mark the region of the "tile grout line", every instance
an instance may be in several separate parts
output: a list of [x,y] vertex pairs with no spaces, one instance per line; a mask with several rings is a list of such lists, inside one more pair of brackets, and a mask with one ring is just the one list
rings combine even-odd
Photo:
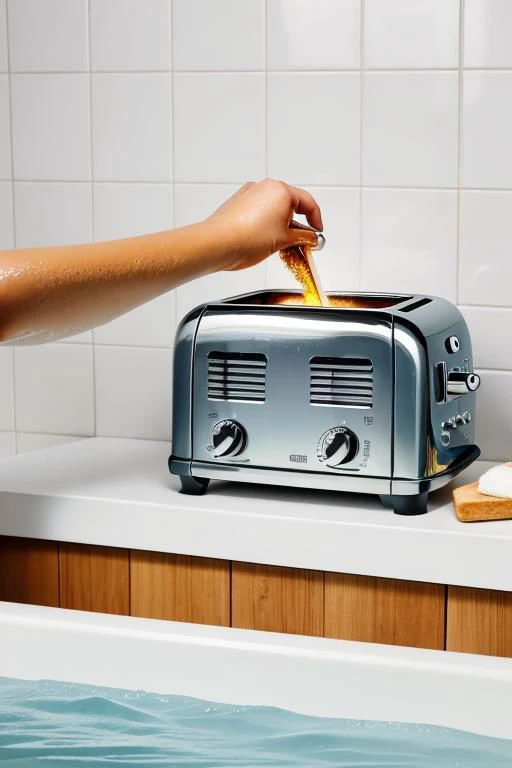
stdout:
[[460,297],[461,235],[461,230],[462,198],[461,192],[462,170],[463,109],[463,67],[464,45],[464,13],[465,9],[464,0],[459,0],[459,51],[458,84],[458,110],[457,114],[458,118],[457,133],[457,187],[456,228],[456,255],[455,290],[456,304],[459,303]]
[[[264,36],[264,115],[264,154],[265,162],[264,173],[265,177],[269,177],[268,146],[269,123],[268,112],[268,31],[268,0],[264,1],[264,28],[263,32]],[[265,263],[264,276],[265,287],[268,289],[272,287],[270,260],[268,258]]]
[[[95,241],[95,205],[94,177],[93,162],[93,109],[92,86],[92,71],[91,67],[92,59],[91,28],[91,1],[87,0],[87,31],[88,53],[88,74],[89,96],[89,151],[90,177],[91,223],[91,231],[93,243]],[[91,329],[92,341],[91,345],[92,363],[92,389],[93,411],[94,434],[96,437],[97,431],[96,383],[96,353],[94,329]]]
[[[297,184],[313,189],[346,190],[359,190],[361,186],[363,190],[374,190],[385,191],[389,190],[406,191],[432,191],[440,193],[458,192],[460,187],[454,186],[390,185],[366,184],[361,185],[357,184],[352,185],[331,183],[325,184],[312,183],[298,180]],[[22,179],[0,178],[0,182],[12,182],[16,185],[31,184],[42,184],[79,185],[90,184],[91,180],[77,179]],[[107,186],[112,185],[147,186],[169,186],[170,181],[140,180],[132,180],[96,179],[94,184]],[[177,187],[196,186],[203,186],[207,187],[240,185],[244,183],[243,179],[224,181],[176,181],[173,185]],[[489,193],[509,195],[512,191],[512,187],[465,187],[461,186],[459,190],[468,193]]]
[[[169,34],[170,56],[170,108],[171,112],[170,119],[170,134],[171,147],[170,170],[171,178],[170,182],[171,196],[171,224],[173,228],[176,227],[176,194],[175,171],[176,164],[175,159],[175,72],[174,39],[174,24],[175,20],[174,7],[174,0],[169,0]],[[173,333],[175,333],[178,326],[178,307],[177,294],[180,289],[178,286],[173,292],[174,297],[173,306]]]
[[[85,76],[89,74],[98,75],[147,75],[168,74],[169,69],[111,70],[97,70],[91,68],[87,70],[13,70],[11,74],[24,77],[47,75],[55,76],[64,75],[72,75]],[[368,67],[364,70],[369,74],[397,74],[404,73],[408,74],[421,73],[458,73],[458,65],[451,67],[429,67],[425,66],[413,67],[393,67],[383,68]],[[351,75],[357,75],[360,67],[328,69],[269,69],[268,72],[274,74],[283,74],[293,76],[306,74],[311,76],[344,74]],[[265,74],[265,69],[211,69],[181,70],[177,69],[175,74],[188,76],[201,75],[257,75]],[[467,66],[465,70],[490,73],[497,72],[512,73],[512,66],[501,67]]]
[[[10,52],[9,19],[9,2],[6,0],[6,31],[7,65],[8,98],[9,102],[9,126],[10,148],[11,174],[12,220],[12,231],[13,245],[16,250],[17,246],[16,221],[15,190],[14,151],[13,110],[12,79]],[[18,437],[17,424],[16,401],[16,356],[14,346],[11,346],[12,376],[12,388],[13,394],[12,415],[15,455],[18,451]]]
[[359,248],[358,271],[358,290],[361,290],[363,271],[363,150],[364,128],[363,124],[364,120],[364,108],[365,70],[364,66],[365,62],[365,0],[361,0],[360,13],[360,113],[360,129],[359,136],[360,142],[359,155]]
[[512,311],[512,304],[508,305],[501,305],[479,304],[473,304],[469,302],[458,302],[457,306],[460,308],[476,309],[508,311]]
[[[304,69],[300,68],[290,69],[269,68],[268,70],[263,69],[217,69],[175,70],[177,75],[193,76],[198,75],[262,75],[267,71],[271,74],[284,74],[292,77],[297,76],[310,75],[314,77],[324,75],[358,75],[360,66],[335,69]],[[12,75],[23,77],[29,77],[69,75],[86,76],[90,74],[97,75],[124,75],[128,77],[132,75],[149,75],[168,74],[170,69],[151,69],[129,70],[125,69],[105,70],[98,70],[90,68],[86,70],[67,70],[63,69],[55,70],[44,69],[34,70],[11,70]],[[365,67],[365,71],[371,75],[385,74],[458,73],[459,65],[451,67],[420,66],[398,67]],[[464,70],[486,73],[503,72],[512,74],[512,65],[500,67],[464,66]]]

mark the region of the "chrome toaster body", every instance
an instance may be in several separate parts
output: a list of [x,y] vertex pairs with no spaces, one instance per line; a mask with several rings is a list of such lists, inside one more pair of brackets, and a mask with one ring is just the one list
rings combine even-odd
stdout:
[[480,382],[473,369],[470,335],[463,317],[453,304],[438,297],[355,294],[331,294],[354,305],[346,308],[321,308],[273,303],[279,292],[265,291],[200,306],[187,315],[178,329],[175,343],[171,472],[180,476],[184,493],[204,493],[210,479],[218,479],[376,494],[399,514],[425,513],[428,492],[443,485],[480,455],[474,443],[475,390]]

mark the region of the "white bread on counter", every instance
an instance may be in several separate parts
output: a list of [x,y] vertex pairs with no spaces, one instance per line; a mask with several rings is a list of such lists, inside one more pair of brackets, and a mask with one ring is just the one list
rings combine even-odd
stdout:
[[502,498],[512,499],[512,461],[504,464],[493,467],[482,475],[479,481],[478,488],[479,492],[485,495]]
[[512,461],[492,468],[483,474],[479,481],[454,489],[453,496],[456,515],[461,522],[475,522],[479,521],[512,519]]

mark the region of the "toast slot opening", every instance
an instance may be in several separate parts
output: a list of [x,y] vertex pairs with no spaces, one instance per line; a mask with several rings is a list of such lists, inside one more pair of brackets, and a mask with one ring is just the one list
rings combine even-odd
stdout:
[[[353,294],[327,293],[330,308],[369,309],[387,309],[408,300],[413,297],[407,296],[361,295]],[[287,305],[306,306],[303,293],[290,291],[263,291],[230,299],[227,303],[234,304],[276,306]],[[325,309],[324,307],[308,307],[308,309],[320,310]]]

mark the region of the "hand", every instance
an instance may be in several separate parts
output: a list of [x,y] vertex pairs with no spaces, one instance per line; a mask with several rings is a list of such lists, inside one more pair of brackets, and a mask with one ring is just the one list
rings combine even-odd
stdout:
[[225,263],[221,269],[236,270],[253,266],[277,251],[296,244],[308,245],[314,248],[317,244],[316,232],[292,221],[294,213],[304,214],[312,228],[322,231],[323,227],[320,209],[313,196],[304,190],[273,179],[266,179],[259,182],[247,182],[209,217],[208,221],[215,225],[215,235],[225,246]]

